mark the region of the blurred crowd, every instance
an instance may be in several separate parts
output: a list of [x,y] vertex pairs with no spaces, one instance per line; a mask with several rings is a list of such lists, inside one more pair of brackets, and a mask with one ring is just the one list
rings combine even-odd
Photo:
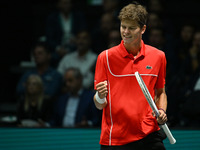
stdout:
[[[30,61],[34,62],[34,67],[23,72],[16,85],[16,94],[17,109],[16,113],[17,119],[15,125],[19,127],[100,127],[101,123],[101,111],[96,109],[93,102],[93,97],[95,93],[93,89],[94,72],[97,57],[102,51],[114,46],[118,45],[121,41],[118,16],[120,9],[125,5],[130,3],[130,1],[114,0],[89,0],[84,2],[87,7],[79,10],[76,5],[72,0],[57,0],[55,4],[55,10],[48,14],[45,21],[44,35],[38,36],[36,40],[32,41],[33,45],[30,50]],[[200,102],[200,27],[192,21],[183,20],[178,26],[175,26],[173,21],[168,15],[168,8],[165,0],[149,0],[144,3],[149,13],[147,28],[142,40],[147,44],[151,45],[165,52],[167,60],[166,89],[168,100],[168,107],[167,111],[168,117],[168,125],[171,127],[200,127],[200,108],[199,110]]]

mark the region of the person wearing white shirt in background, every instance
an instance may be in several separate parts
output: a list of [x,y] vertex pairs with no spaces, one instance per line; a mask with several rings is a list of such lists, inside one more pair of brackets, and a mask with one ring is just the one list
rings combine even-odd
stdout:
[[83,76],[83,87],[86,88],[90,88],[93,86],[94,70],[95,65],[97,57],[97,53],[96,55],[90,48],[91,44],[91,38],[89,32],[85,30],[81,30],[77,35],[76,43],[77,45],[77,51],[71,53],[63,57],[60,62],[58,66],[58,71],[62,74],[64,74],[67,68],[74,67],[79,68]]

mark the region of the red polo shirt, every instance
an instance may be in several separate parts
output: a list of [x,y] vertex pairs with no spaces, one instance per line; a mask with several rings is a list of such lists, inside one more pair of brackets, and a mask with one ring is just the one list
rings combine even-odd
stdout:
[[102,123],[102,127],[100,140],[100,144],[105,145],[123,145],[143,138],[149,134],[160,129],[157,123],[156,118],[152,116],[152,111],[139,86],[137,82],[136,78],[134,74],[137,70],[140,73],[153,98],[155,95],[155,89],[160,88],[164,88],[165,83],[166,65],[166,60],[164,52],[157,49],[148,45],[145,45],[142,41],[142,47],[139,54],[134,58],[133,55],[128,53],[124,46],[123,40],[120,45],[114,47],[102,52],[98,57],[96,66],[94,86],[96,90],[96,84],[103,81],[108,81],[108,93],[107,98],[108,104],[103,110]]

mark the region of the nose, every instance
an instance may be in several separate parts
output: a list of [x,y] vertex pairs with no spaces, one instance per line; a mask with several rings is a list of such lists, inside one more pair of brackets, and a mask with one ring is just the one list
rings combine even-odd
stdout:
[[124,34],[125,32],[126,34],[129,33],[129,29],[127,28],[125,28],[124,30]]

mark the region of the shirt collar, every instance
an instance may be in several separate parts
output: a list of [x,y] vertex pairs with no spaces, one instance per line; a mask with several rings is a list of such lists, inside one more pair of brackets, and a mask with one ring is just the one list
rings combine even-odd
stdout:
[[[126,57],[130,55],[126,49],[124,45],[124,41],[122,40],[120,44],[120,52],[122,56],[122,57]],[[145,45],[142,39],[141,42],[142,46],[140,52],[137,57],[144,56],[145,56]]]

